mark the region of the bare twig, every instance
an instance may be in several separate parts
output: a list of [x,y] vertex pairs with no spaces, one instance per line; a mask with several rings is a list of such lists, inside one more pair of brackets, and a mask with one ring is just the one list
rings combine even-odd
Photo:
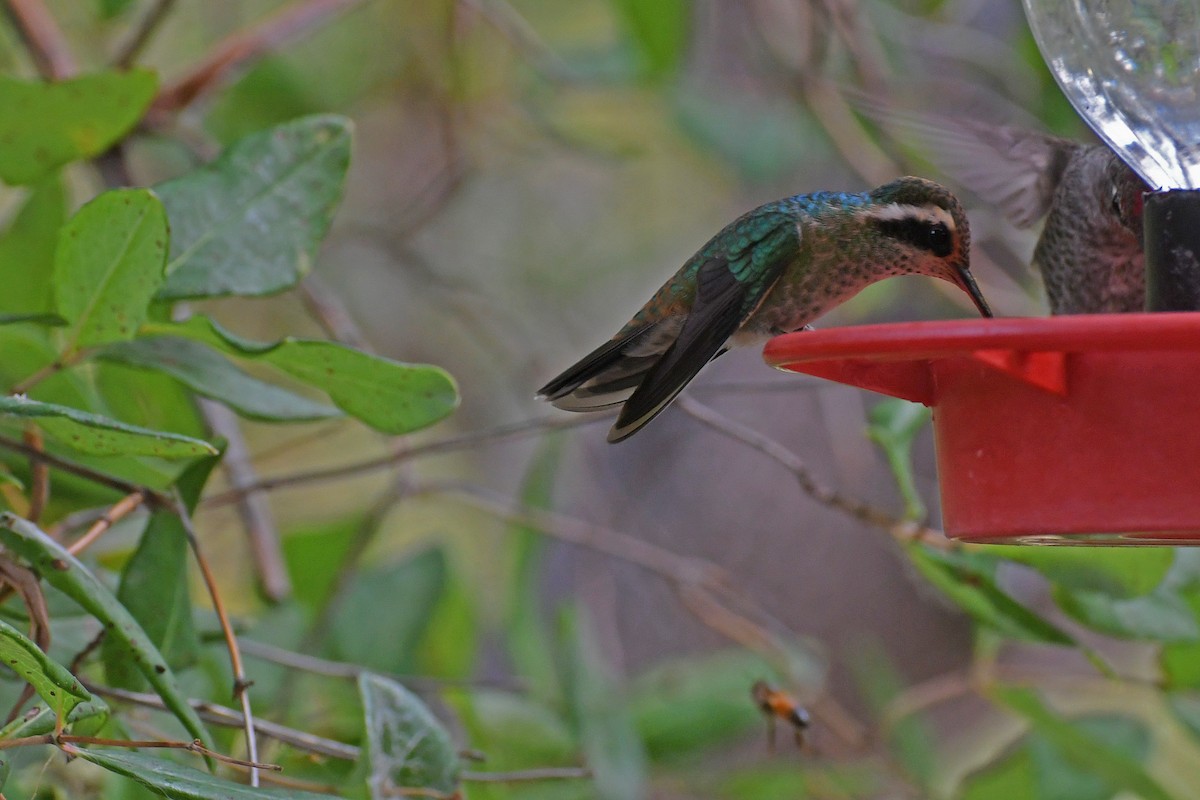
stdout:
[[[322,737],[265,720],[257,718],[251,721],[257,733],[301,750],[342,760],[356,761],[361,753],[358,747]],[[245,716],[240,712],[226,706],[189,698],[188,703],[204,721],[228,727],[245,727]],[[87,688],[94,693],[143,706],[166,711],[166,705],[158,694],[134,692],[113,687],[95,685],[88,683]]]
[[[29,495],[29,507],[25,517],[36,524],[39,520],[49,500],[50,491],[49,468],[43,460],[31,459],[31,481]],[[24,429],[23,436],[25,443],[38,452],[44,452],[44,443],[41,430],[36,424],[31,422]]]
[[[50,642],[50,623],[49,614],[39,577],[30,569],[7,558],[0,558],[0,584],[5,584],[0,592],[0,603],[14,591],[19,594],[26,608],[29,619],[29,637],[44,651],[48,649]],[[26,683],[5,720],[5,725],[15,719],[24,705],[34,694],[33,683]]]
[[114,66],[125,68],[131,66],[175,5],[175,0],[155,0],[154,5],[144,13],[136,28],[129,37],[119,48],[113,60]]
[[[227,645],[234,677],[233,698],[241,702],[249,758],[253,763],[258,760],[257,743],[248,690],[251,683],[246,676],[236,638],[210,566],[199,545],[199,541],[187,507],[175,489],[175,510],[183,525],[211,600]],[[250,786],[258,787],[259,783],[258,769],[250,767]]]
[[773,439],[734,420],[685,395],[676,402],[679,408],[705,425],[773,459],[791,473],[803,492],[818,502],[847,514],[860,521],[885,531],[900,542],[917,541],[941,549],[951,548],[955,545],[946,539],[942,531],[917,524],[876,508],[855,498],[847,497],[820,483],[799,456]]
[[243,638],[239,640],[243,654],[283,666],[333,678],[352,680],[367,672],[382,675],[418,691],[432,691],[455,687],[481,687],[500,688],[512,691],[520,691],[528,688],[523,684],[510,680],[484,679],[456,679],[388,673],[382,673],[377,670],[369,670],[356,664],[326,659]]
[[38,451],[23,443],[0,435],[0,447],[23,454],[35,460],[103,486],[114,489],[125,494],[130,494],[141,491],[145,494],[146,502],[165,507],[173,507],[173,501],[165,495],[130,482],[72,462],[54,455]]
[[219,43],[208,56],[181,78],[163,88],[152,105],[151,113],[158,116],[177,113],[228,80],[233,73],[285,43],[300,38],[363,2],[363,0],[299,0],[284,7],[278,12],[247,29],[235,32]]
[[[478,445],[501,442],[556,430],[566,429],[603,421],[611,416],[607,414],[578,414],[548,418],[539,418],[435,440],[407,448],[384,456],[344,465],[264,478],[241,491],[272,490],[309,483],[351,478],[362,474],[390,468],[400,463],[418,458],[472,448]],[[205,498],[201,504],[207,507],[222,506],[235,501],[240,493],[234,490],[228,490]]]
[[67,548],[68,552],[74,555],[85,549],[116,523],[143,504],[146,498],[145,490],[138,489],[123,498],[106,511],[100,519],[96,520],[84,534]]
[[281,602],[291,595],[292,587],[283,556],[279,531],[265,492],[244,489],[258,481],[257,473],[250,452],[235,413],[222,404],[201,398],[198,405],[210,429],[227,442],[222,461],[222,467],[233,490],[238,491],[237,509],[247,536],[258,582],[265,597],[272,602]]
[[24,395],[41,382],[54,375],[71,365],[75,359],[55,360],[43,366],[11,388],[8,392],[13,395]]
[[563,780],[586,779],[592,777],[592,769],[581,767],[551,767],[507,772],[487,772],[463,771],[461,775],[462,781],[486,783],[511,783],[556,780]]
[[409,494],[449,494],[501,519],[536,529],[553,538],[593,550],[641,567],[665,579],[680,598],[683,607],[706,627],[761,654],[786,674],[793,674],[793,649],[785,640],[787,627],[773,618],[757,603],[737,587],[721,567],[698,557],[684,556],[616,530],[555,512],[524,506],[500,494],[479,486],[459,481],[434,481],[410,485]]
[[15,27],[39,73],[47,79],[58,80],[69,77],[77,72],[76,63],[66,39],[52,14],[41,0],[6,0],[3,7]]
[[340,300],[316,273],[308,273],[300,284],[300,294],[305,306],[332,338],[353,348],[367,352],[372,352],[372,348],[358,325]]

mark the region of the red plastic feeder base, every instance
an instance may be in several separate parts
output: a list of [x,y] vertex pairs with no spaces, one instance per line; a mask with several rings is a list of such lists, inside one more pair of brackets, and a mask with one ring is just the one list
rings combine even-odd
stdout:
[[763,355],[769,365],[826,378],[932,406],[945,529],[952,538],[983,542],[1125,544],[1200,544],[1200,313],[1160,313],[906,323],[801,332],[778,337],[767,343]]

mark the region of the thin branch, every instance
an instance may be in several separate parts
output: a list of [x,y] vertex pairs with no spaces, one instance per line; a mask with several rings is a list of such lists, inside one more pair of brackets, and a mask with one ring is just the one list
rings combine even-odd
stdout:
[[233,73],[267,54],[281,45],[302,37],[356,6],[362,4],[363,0],[300,0],[284,7],[278,12],[247,29],[235,32],[216,45],[210,55],[182,77],[162,89],[152,105],[151,114],[160,116],[179,112],[218,86],[228,81]]
[[[177,490],[175,490],[175,510],[183,525],[211,600],[227,645],[234,677],[233,698],[241,702],[249,759],[253,762],[258,761],[257,742],[248,691],[251,682],[247,680],[236,638],[210,566],[201,549],[191,517]],[[250,784],[254,787],[259,786],[259,774],[256,768],[250,767]]]
[[68,552],[74,555],[85,549],[116,523],[142,505],[146,499],[146,491],[138,489],[123,498],[106,511],[100,519],[96,520],[84,534],[67,548]]
[[384,456],[344,465],[264,478],[239,490],[229,490],[205,497],[201,504],[206,507],[222,506],[235,502],[242,492],[272,490],[315,482],[323,482],[354,477],[367,473],[390,468],[412,459],[472,448],[484,444],[496,443],[552,431],[572,428],[603,421],[612,415],[606,414],[576,414],[529,420],[435,440],[401,450]]
[[301,299],[308,310],[332,338],[353,348],[367,352],[373,352],[361,329],[340,300],[330,289],[323,279],[315,273],[309,273],[301,282],[299,287]]
[[357,664],[331,660],[289,650],[253,640],[242,638],[239,642],[244,655],[279,665],[328,677],[350,680],[355,680],[366,672],[384,676],[417,690],[433,691],[454,687],[479,687],[500,688],[512,691],[522,691],[527,689],[526,685],[510,680],[480,679],[460,679],[440,678],[392,673],[382,673],[377,670],[369,670]]
[[[251,721],[255,730],[262,735],[304,751],[348,761],[356,761],[361,754],[358,747],[257,718]],[[188,703],[202,719],[217,725],[242,728],[245,724],[245,716],[239,711],[222,705],[189,698]],[[166,705],[158,694],[134,692],[113,687],[100,686],[88,683],[87,688],[94,693],[143,706],[166,711]]]
[[155,0],[154,5],[143,15],[136,28],[126,41],[118,49],[117,54],[113,60],[113,65],[120,68],[127,68],[132,65],[171,11],[175,4],[175,0]]
[[249,449],[235,413],[222,404],[201,398],[198,404],[210,430],[227,441],[221,465],[232,489],[240,492],[237,501],[237,509],[247,536],[258,582],[265,597],[271,602],[280,603],[292,594],[292,586],[283,555],[279,530],[266,495],[261,491],[248,491],[243,488],[257,482],[258,478]]
[[709,427],[773,459],[791,473],[804,493],[821,504],[842,512],[862,522],[885,531],[900,542],[918,541],[943,550],[956,546],[941,531],[906,520],[857,499],[845,496],[819,482],[799,456],[773,439],[728,417],[685,395],[677,400],[678,407],[690,416]]
[[[38,523],[49,500],[50,490],[49,469],[45,462],[37,459],[31,459],[30,471],[31,475],[31,483],[29,495],[29,507],[26,516],[31,522]],[[23,432],[23,437],[26,444],[38,452],[44,452],[44,442],[40,428],[35,423],[29,422]]]
[[43,381],[72,365],[73,361],[56,359],[40,368],[11,388],[8,394],[17,395],[25,395],[33,388]]
[[462,781],[485,783],[509,783],[558,780],[587,779],[593,777],[592,769],[581,767],[549,767],[507,772],[486,772],[464,771],[460,773]]
[[124,740],[65,734],[60,734],[50,743],[62,745],[87,744],[138,749],[177,749],[196,753],[230,765],[247,768],[254,776],[258,770],[281,771],[282,767],[278,765],[240,759],[219,753],[204,746],[199,739],[189,742],[162,740]]
[[680,585],[697,585],[723,588],[728,586],[728,574],[718,566],[700,558],[684,556],[626,533],[555,512],[524,506],[499,493],[467,482],[448,480],[416,484],[410,490],[412,494],[453,494],[470,505],[511,522],[535,528],[560,540],[612,556],[645,569]]
[[25,444],[4,436],[0,436],[0,447],[23,454],[52,467],[88,480],[99,485],[114,489],[124,494],[130,494],[141,491],[145,493],[146,501],[158,506],[173,507],[173,501],[168,496],[133,483],[72,462],[49,453],[40,452]]
[[53,15],[41,0],[6,0],[4,8],[31,57],[39,73],[46,79],[59,80],[69,77],[77,72],[76,62],[64,35]]
[[[491,490],[460,481],[438,481],[410,485],[409,494],[449,494],[501,519],[536,529],[553,538],[593,550],[641,567],[665,579],[671,586],[684,606],[699,622],[715,632],[762,654],[785,674],[792,674],[794,659],[785,637],[786,626],[774,619],[750,597],[740,591],[721,567],[698,557],[683,556],[620,531],[554,512],[525,506]],[[751,615],[768,623],[770,628],[751,619]]]

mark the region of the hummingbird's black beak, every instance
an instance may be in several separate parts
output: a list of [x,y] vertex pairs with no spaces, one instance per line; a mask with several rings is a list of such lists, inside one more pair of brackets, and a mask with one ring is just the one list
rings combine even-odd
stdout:
[[994,317],[992,313],[966,264],[956,268],[957,283],[970,297],[983,317],[988,318]]

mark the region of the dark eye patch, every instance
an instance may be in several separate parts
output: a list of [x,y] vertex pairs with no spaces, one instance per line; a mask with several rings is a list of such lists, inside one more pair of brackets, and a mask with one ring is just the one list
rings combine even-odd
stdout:
[[953,249],[953,237],[944,222],[913,218],[904,219],[889,219],[876,221],[880,231],[884,235],[907,243],[915,247],[929,251],[940,258],[949,255]]

